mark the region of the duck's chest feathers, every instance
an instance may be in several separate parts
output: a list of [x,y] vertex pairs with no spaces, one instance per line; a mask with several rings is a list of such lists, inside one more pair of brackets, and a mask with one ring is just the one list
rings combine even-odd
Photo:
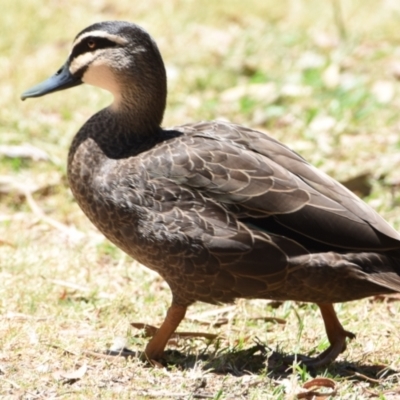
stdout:
[[129,164],[129,178],[125,178],[126,190],[121,190],[121,179],[124,179],[124,173],[128,176],[128,171],[124,171],[120,160],[108,158],[97,143],[91,138],[87,138],[72,150],[69,155],[68,174],[69,183],[74,196],[79,205],[92,222],[108,237],[112,234],[117,224],[121,224],[129,217],[130,223],[134,222],[137,217],[137,205],[142,202],[138,197],[137,187],[140,183],[139,171],[136,171],[136,164],[132,159]]
[[[172,205],[168,201],[164,204],[165,199],[160,197],[170,196],[173,203],[175,194],[169,192],[161,196],[159,192],[163,182],[157,182],[149,175],[144,167],[140,157],[130,157],[126,159],[108,159],[93,139],[89,138],[80,143],[69,155],[68,176],[71,189],[80,207],[95,226],[111,241],[131,256],[143,264],[163,274],[172,266],[163,266],[166,252],[178,253],[189,244],[183,242],[187,239],[179,232],[171,232],[171,226],[167,224],[164,218],[165,214],[171,212],[173,216],[178,211],[168,208]],[[191,196],[187,192],[178,196]]]

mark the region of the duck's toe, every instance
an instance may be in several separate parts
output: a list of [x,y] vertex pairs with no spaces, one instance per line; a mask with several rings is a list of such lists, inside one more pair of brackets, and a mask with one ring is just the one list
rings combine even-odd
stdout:
[[318,304],[322,315],[326,331],[330,344],[328,348],[315,358],[309,359],[302,362],[308,366],[315,368],[330,364],[332,362],[346,349],[346,338],[352,339],[356,337],[354,333],[345,330],[338,319],[332,304],[327,303],[325,304]]
[[309,367],[315,368],[324,366],[329,364],[333,362],[339,355],[341,353],[346,350],[346,340],[347,338],[351,339],[355,338],[355,334],[351,332],[343,330],[341,334],[337,335],[334,342],[324,351],[316,357],[307,359],[301,362]]

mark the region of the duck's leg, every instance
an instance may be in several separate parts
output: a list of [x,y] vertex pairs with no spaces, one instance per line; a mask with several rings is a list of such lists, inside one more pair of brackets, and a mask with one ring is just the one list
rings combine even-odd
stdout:
[[162,357],[165,347],[168,341],[184,317],[186,312],[187,307],[175,304],[172,304],[168,310],[165,320],[147,345],[145,351],[146,357],[150,360],[156,360]]
[[330,343],[329,349],[327,349],[314,359],[305,361],[306,366],[318,367],[329,364],[336,359],[338,355],[346,349],[346,338],[354,339],[355,334],[345,330],[338,319],[332,304],[328,303],[321,303],[316,305],[318,305],[320,309],[324,323],[326,332]]

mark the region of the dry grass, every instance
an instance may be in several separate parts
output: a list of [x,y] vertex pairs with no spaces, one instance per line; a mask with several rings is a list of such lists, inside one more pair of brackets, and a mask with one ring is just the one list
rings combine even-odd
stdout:
[[[74,134],[88,117],[111,100],[100,90],[84,86],[21,104],[19,93],[56,71],[67,55],[72,38],[79,30],[96,21],[110,19],[129,19],[146,27],[158,41],[168,67],[170,96],[165,126],[204,119],[223,118],[269,131],[325,171],[341,180],[367,173],[370,190],[366,200],[396,227],[400,228],[398,176],[399,163],[400,98],[399,91],[400,62],[399,31],[400,7],[397,1],[342,0],[342,11],[333,0],[229,1],[150,0],[141,2],[100,0],[76,1],[2,0],[0,52],[0,125],[1,145],[30,144],[46,152],[48,159],[10,155],[10,148],[0,147],[0,397],[10,399],[172,398],[249,399],[294,399],[313,374],[295,365],[286,371],[278,364],[283,354],[318,352],[328,345],[316,306],[285,303],[276,307],[260,301],[239,302],[228,309],[196,304],[180,330],[218,332],[222,336],[215,344],[200,340],[180,340],[168,347],[167,368],[152,367],[135,357],[106,357],[101,353],[126,339],[128,348],[141,352],[146,342],[129,323],[138,321],[156,325],[161,322],[170,302],[170,293],[163,281],[112,246],[92,227],[76,205],[66,184],[65,165],[67,149]],[[336,398],[351,399],[371,398],[390,399],[399,398],[400,328],[398,299],[381,299],[370,299],[337,306],[338,314],[347,329],[359,333],[339,360],[318,374],[335,380]],[[210,324],[223,318],[225,324],[217,328],[195,322],[200,319]],[[285,319],[285,325],[258,318],[273,317]]]

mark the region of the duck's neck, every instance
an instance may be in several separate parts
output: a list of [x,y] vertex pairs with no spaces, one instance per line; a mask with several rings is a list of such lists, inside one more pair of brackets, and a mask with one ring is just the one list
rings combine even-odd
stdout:
[[151,147],[154,143],[159,141],[163,131],[154,119],[146,119],[141,116],[123,109],[116,109],[112,106],[102,110],[90,118],[80,130],[75,137],[71,146],[70,153],[70,157],[82,145],[88,146],[90,141],[95,152],[94,146],[109,159],[120,159],[140,153]]

